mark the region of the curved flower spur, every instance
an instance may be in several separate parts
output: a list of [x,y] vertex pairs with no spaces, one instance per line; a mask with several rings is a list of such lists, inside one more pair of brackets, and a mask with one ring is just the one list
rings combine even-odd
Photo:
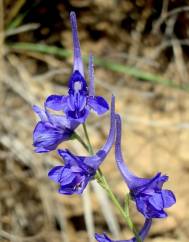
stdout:
[[112,95],[111,107],[110,124],[110,129],[109,134],[105,143],[99,151],[95,155],[86,157],[82,156],[78,156],[73,154],[68,150],[58,150],[59,154],[64,161],[65,162],[64,166],[56,166],[49,171],[48,175],[50,179],[54,181],[60,185],[59,193],[68,195],[75,194],[81,194],[91,179],[93,179],[95,175],[97,170],[101,164],[108,154],[114,142],[115,136],[115,100]]
[[163,184],[168,180],[168,176],[162,175],[159,171],[154,177],[150,178],[141,178],[136,176],[130,172],[124,162],[121,149],[121,120],[120,116],[116,113],[116,133],[115,152],[115,156],[118,168],[122,176],[129,188],[131,197],[136,203],[138,211],[142,213],[146,218],[163,218],[167,216],[167,214],[164,209],[172,206],[176,201],[175,197],[172,191],[164,189],[162,189]]
[[[134,236],[132,239],[128,240],[112,240],[105,234],[97,234],[96,232],[95,237],[98,242],[136,242],[137,240]],[[143,242],[144,240],[147,236],[152,224],[152,219],[146,219],[144,224],[140,232],[139,233],[140,238],[141,238]]]
[[[78,37],[77,28],[76,16],[74,12],[71,12],[70,17],[72,29],[73,39],[74,55],[74,59],[73,72],[68,83],[68,95],[50,95],[46,100],[44,104],[44,110],[34,105],[33,109],[41,119],[37,124],[34,130],[33,135],[33,144],[36,148],[35,151],[39,153],[44,152],[48,152],[56,149],[59,144],[64,141],[70,139],[73,134],[75,129],[81,124],[85,122],[89,114],[91,109],[95,111],[99,115],[104,114],[109,108],[108,104],[104,98],[100,96],[95,96],[94,83],[93,59],[90,54],[89,61],[89,80],[90,82],[89,89],[84,76],[84,71],[82,58],[80,49],[80,45]],[[51,109],[55,111],[60,111],[65,112],[58,115],[51,114],[48,109]]]

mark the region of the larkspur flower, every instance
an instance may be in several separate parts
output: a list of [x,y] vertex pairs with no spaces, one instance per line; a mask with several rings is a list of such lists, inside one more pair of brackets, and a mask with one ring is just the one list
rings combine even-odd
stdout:
[[70,17],[72,28],[73,37],[74,55],[74,59],[73,72],[68,83],[68,95],[64,96],[65,95],[52,95],[47,98],[45,105],[47,107],[57,111],[63,111],[69,119],[74,119],[81,123],[84,123],[89,114],[91,109],[99,115],[104,114],[109,108],[108,104],[104,98],[100,96],[95,96],[94,87],[94,78],[93,59],[90,54],[89,61],[89,74],[90,84],[89,89],[85,79],[84,72],[83,63],[81,54],[80,45],[78,37],[77,28],[76,16],[74,12],[70,12]]
[[114,142],[115,138],[115,101],[113,96],[112,98],[111,104],[111,108],[110,129],[109,134],[105,143],[99,151],[95,155],[86,157],[82,156],[78,156],[73,154],[68,150],[58,150],[59,155],[61,156],[64,161],[64,166],[56,166],[51,169],[48,174],[49,178],[54,181],[60,185],[59,193],[71,195],[72,194],[81,194],[90,180],[94,177],[96,172],[100,165],[106,157],[110,150]]
[[115,154],[117,165],[121,174],[128,186],[130,190],[131,197],[136,203],[138,211],[142,213],[146,218],[163,218],[168,216],[164,209],[172,206],[176,201],[175,197],[172,191],[164,189],[162,189],[163,184],[168,180],[168,176],[162,175],[159,171],[154,177],[150,178],[141,178],[136,176],[130,172],[124,162],[121,149],[121,120],[120,116],[116,113],[116,135],[115,150]]
[[[97,234],[96,232],[95,237],[98,242],[136,242],[137,240],[134,236],[132,239],[126,240],[111,240],[105,233],[103,234]],[[140,232],[139,231],[139,236],[143,242],[145,238],[146,238],[151,227],[152,221],[152,219],[146,219],[144,224]]]
[[65,117],[64,115],[60,115],[50,114],[46,109],[44,110],[35,105],[33,108],[34,112],[39,116],[40,120],[37,124],[34,130],[33,135],[33,144],[35,148],[35,152],[39,153],[52,151],[53,150],[63,141],[70,139],[71,135],[73,134],[73,130],[78,126],[78,123],[70,120]]

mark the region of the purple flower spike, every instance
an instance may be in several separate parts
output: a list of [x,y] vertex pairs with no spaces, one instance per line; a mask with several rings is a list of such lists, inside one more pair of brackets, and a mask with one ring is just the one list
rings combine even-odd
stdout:
[[[101,235],[96,233],[95,236],[96,240],[99,242],[135,242],[137,241],[135,237],[129,240],[111,240],[105,233]],[[146,238],[151,227],[152,221],[152,219],[146,219],[144,224],[143,227],[139,233],[140,238],[141,238],[143,242],[145,238]]]
[[34,130],[33,135],[33,145],[36,147],[35,152],[40,153],[44,152],[48,152],[54,150],[61,142],[69,139],[73,132],[73,130],[78,124],[74,122],[70,122],[65,116],[55,115],[49,114],[47,110],[46,111],[41,109],[37,106],[33,106],[33,110],[37,113],[41,120],[37,124]]
[[81,194],[90,180],[94,177],[97,170],[100,165],[106,157],[112,146],[114,142],[115,138],[115,102],[114,97],[112,97],[111,112],[111,125],[109,134],[106,142],[102,148],[93,156],[86,157],[82,156],[77,156],[73,154],[68,150],[58,150],[59,155],[61,156],[65,163],[64,166],[56,166],[50,170],[48,175],[50,179],[54,181],[60,185],[59,193],[68,195],[75,194]]
[[136,203],[138,211],[142,213],[146,218],[163,218],[168,216],[164,209],[172,206],[176,201],[175,197],[172,191],[164,189],[162,189],[163,184],[168,180],[168,176],[162,175],[158,172],[156,176],[147,179],[145,178],[140,178],[131,173],[128,169],[124,162],[121,149],[121,119],[119,115],[116,115],[116,132],[115,153],[117,165],[122,176],[129,187],[132,198]]
[[72,11],[70,14],[70,20],[72,28],[73,39],[74,55],[74,61],[73,72],[77,71],[76,70],[80,72],[80,73],[84,78],[84,71],[82,58],[81,53],[79,40],[78,36],[77,25],[76,15],[75,12]]

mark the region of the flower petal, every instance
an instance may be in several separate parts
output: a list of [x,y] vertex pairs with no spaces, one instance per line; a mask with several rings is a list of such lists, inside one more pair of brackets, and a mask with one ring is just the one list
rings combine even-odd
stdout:
[[76,159],[74,155],[68,150],[66,149],[67,150],[63,150],[59,149],[58,152],[58,153],[62,158],[65,162],[65,163],[69,163],[72,167],[72,165],[77,165]]
[[68,140],[73,132],[69,130],[60,130],[55,127],[54,127],[48,122],[38,122],[34,130],[33,135],[33,144],[36,148],[35,152],[36,151],[38,153],[51,151],[55,149],[62,141],[67,140]]
[[75,93],[79,93],[83,95],[88,95],[88,89],[86,81],[79,71],[77,70],[75,71],[74,71],[70,78],[68,83],[69,89],[69,95],[74,95]]
[[172,191],[168,190],[162,190],[161,194],[162,194],[163,201],[165,209],[166,208],[167,208],[171,206],[175,203],[176,203],[176,199],[175,196]]
[[74,130],[79,124],[80,123],[72,121],[69,119],[64,115],[56,115],[47,113],[49,121],[54,127],[59,128],[63,130],[70,129],[70,130]]
[[149,198],[149,202],[154,208],[158,210],[162,210],[164,207],[164,205],[161,193],[155,193],[154,195]]
[[99,96],[89,96],[88,98],[88,102],[87,102],[90,107],[99,115],[101,115],[105,113],[107,110],[108,112],[109,107],[108,103],[106,101],[103,97]]
[[64,166],[56,166],[54,167],[48,172],[48,176],[49,178],[57,183],[59,183],[61,178],[64,171]]
[[75,113],[77,112],[73,111],[69,111],[68,110],[67,115],[71,123],[76,124],[78,125],[83,123],[85,122],[87,118],[90,113],[88,109],[85,108],[83,111]]
[[46,122],[44,121],[48,121],[48,119],[45,111],[37,106],[35,104],[33,107],[33,111],[40,117],[41,121]]
[[70,14],[70,18],[72,30],[73,41],[74,53],[74,64],[73,71],[78,70],[84,78],[84,71],[82,59],[81,53],[79,39],[78,39],[77,22],[75,12],[72,11]]
[[159,209],[159,208],[157,209],[154,205],[152,200],[152,203],[149,202],[149,199],[141,196],[139,196],[135,198],[136,205],[139,212],[141,212],[144,216],[146,218],[163,218],[167,217],[167,215],[164,211],[163,209]]
[[46,107],[56,111],[63,111],[67,105],[67,97],[62,95],[50,95],[46,100],[44,106],[45,104],[45,108]]

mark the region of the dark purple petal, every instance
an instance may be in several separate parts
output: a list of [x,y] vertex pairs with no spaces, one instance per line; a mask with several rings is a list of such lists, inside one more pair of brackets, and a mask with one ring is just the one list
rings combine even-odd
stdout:
[[55,149],[62,141],[67,140],[69,139],[73,132],[69,130],[60,130],[55,127],[54,127],[48,122],[38,122],[34,130],[33,135],[33,144],[36,148],[35,152],[36,151],[38,153],[51,151]]
[[70,111],[69,112],[68,110],[67,115],[71,123],[75,123],[79,125],[80,124],[85,122],[87,118],[90,113],[88,109],[85,109],[80,112]]
[[166,208],[171,207],[176,201],[175,195],[174,195],[172,191],[168,190],[162,190],[161,194],[162,194],[163,201],[165,209]]
[[[99,242],[135,242],[137,241],[135,237],[129,240],[111,240],[105,233],[101,235],[96,233],[95,236],[96,240]],[[139,233],[140,238],[141,238],[143,242],[144,240],[147,236],[151,227],[152,223],[152,219],[146,219],[144,224],[143,227]]]
[[48,119],[45,111],[37,106],[35,104],[33,107],[33,111],[38,115],[41,120],[41,121],[45,122],[49,120]]
[[106,157],[110,150],[114,142],[115,138],[115,98],[116,97],[112,96],[111,105],[110,129],[109,134],[105,143],[102,147],[94,156],[88,157],[84,160],[84,163],[89,166],[95,170],[97,170],[100,165]]
[[79,71],[75,70],[77,71],[74,71],[70,78],[68,83],[69,89],[69,95],[74,95],[75,93],[79,93],[83,95],[88,95],[88,89],[86,81]]
[[91,108],[99,115],[101,115],[108,111],[109,107],[108,103],[106,101],[103,97],[99,96],[90,96],[88,97],[88,101],[87,103],[90,107]]
[[75,12],[72,11],[70,14],[70,18],[72,30],[73,41],[74,53],[74,64],[73,71],[74,71],[78,70],[84,78],[84,71],[82,59],[81,53],[79,40],[78,36],[77,27],[77,22]]
[[87,184],[85,181],[86,180],[85,176],[82,176],[78,175],[78,176],[73,173],[72,176],[74,176],[74,178],[71,183],[67,184],[63,185],[65,184],[60,184],[60,186],[59,193],[62,194],[67,195],[78,194],[82,194],[83,191]]
[[112,240],[104,233],[102,234],[95,233],[95,237],[98,242],[116,242]]
[[89,76],[89,96],[95,96],[95,92],[94,81],[94,72],[93,57],[91,53],[89,56],[89,66],[88,70]]
[[45,107],[48,108],[49,108],[56,111],[63,111],[67,105],[67,96],[57,95],[52,95],[48,97],[45,102]]

